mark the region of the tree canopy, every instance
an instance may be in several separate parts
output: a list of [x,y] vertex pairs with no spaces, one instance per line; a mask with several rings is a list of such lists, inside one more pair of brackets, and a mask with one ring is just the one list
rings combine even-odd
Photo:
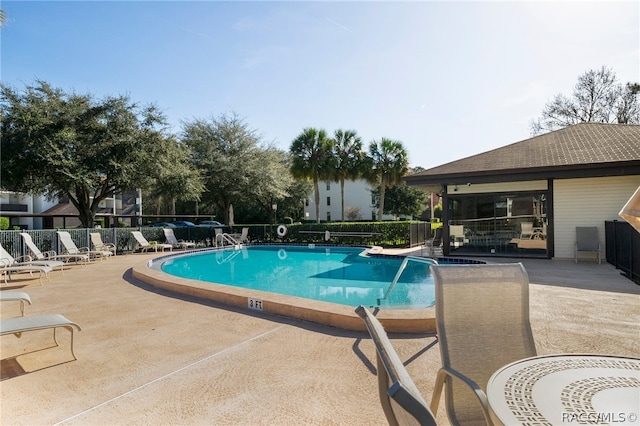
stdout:
[[556,95],[552,101],[547,103],[540,118],[531,122],[531,131],[533,135],[560,129],[577,123],[586,122],[632,124],[640,124],[640,83],[628,83],[624,85],[618,82],[614,71],[603,66],[600,70],[590,70],[579,76],[578,80],[570,97],[560,94]]
[[332,173],[332,178],[340,183],[341,193],[341,220],[344,221],[345,210],[344,189],[345,180],[355,180],[361,175],[364,161],[366,155],[363,150],[361,138],[357,134],[356,130],[343,130],[339,129],[334,132],[333,145],[333,155],[335,159],[335,167]]
[[115,193],[146,186],[155,175],[155,166],[165,155],[162,148],[167,137],[164,131],[166,126],[164,117],[154,105],[140,106],[130,101],[127,96],[109,96],[97,101],[92,96],[65,92],[40,80],[20,91],[4,85],[0,85],[0,106],[2,139],[1,144],[2,156],[0,164],[2,173],[2,187],[8,190],[57,197],[67,197],[78,210],[80,220],[85,227],[91,227],[100,202]]
[[316,221],[320,223],[319,212],[319,191],[318,182],[322,179],[330,179],[335,163],[335,157],[332,155],[333,143],[327,136],[326,131],[322,129],[306,128],[292,143],[290,148],[291,164],[291,173],[296,178],[311,179],[313,183],[316,214]]
[[[418,188],[409,186],[403,183],[391,186],[385,191],[384,206],[384,214],[392,214],[397,217],[402,215],[413,216],[419,216],[424,210],[427,194]],[[380,192],[379,187],[371,191],[377,201],[373,204],[379,208],[380,199],[379,194]]]
[[285,153],[271,147],[261,147],[259,135],[246,124],[236,113],[215,116],[209,120],[197,119],[183,124],[182,140],[191,150],[191,162],[200,169],[204,180],[205,191],[202,196],[203,201],[211,206],[214,210],[223,214],[227,224],[230,205],[245,201],[251,203],[258,202],[264,210],[270,211],[272,202],[288,196],[287,189],[292,179],[288,169]]
[[372,141],[369,147],[369,156],[371,164],[365,177],[373,184],[377,184],[380,188],[379,199],[379,203],[378,220],[381,220],[385,209],[385,194],[386,188],[392,185],[400,183],[401,179],[408,171],[408,154],[401,142],[382,137],[381,141]]

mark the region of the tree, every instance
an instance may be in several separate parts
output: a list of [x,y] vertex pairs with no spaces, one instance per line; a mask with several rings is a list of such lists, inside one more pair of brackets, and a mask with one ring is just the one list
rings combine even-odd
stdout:
[[279,149],[270,147],[261,151],[257,154],[255,168],[250,184],[250,188],[245,195],[245,200],[251,200],[255,201],[268,218],[275,203],[278,206],[276,214],[279,212],[281,216],[284,216],[293,214],[290,203],[291,201],[290,197],[297,195],[294,191],[296,190],[295,181],[289,169],[288,157],[287,153]]
[[205,189],[203,179],[200,171],[197,167],[193,167],[190,158],[191,153],[188,147],[184,144],[179,143],[172,137],[165,140],[163,150],[166,154],[161,163],[157,165],[157,176],[150,188],[151,196],[156,199],[157,207],[157,214],[160,214],[161,201],[164,199],[169,200],[171,205],[171,214],[176,215],[176,201],[199,201],[202,193]]
[[554,99],[546,105],[540,118],[531,122],[531,130],[533,135],[555,130],[571,125],[584,122],[631,124],[640,124],[640,100],[638,96],[640,92],[640,85],[636,83],[619,84],[614,71],[603,66],[600,70],[589,70],[579,77],[571,97],[567,97],[561,94],[556,95]]
[[0,103],[2,140],[1,145],[2,158],[0,162],[3,188],[12,191],[45,195],[50,198],[67,197],[77,209],[82,226],[92,227],[99,203],[115,193],[146,186],[154,176],[155,166],[164,156],[161,148],[166,137],[164,116],[152,105],[140,107],[125,96],[110,96],[98,101],[89,95],[68,94],[39,79],[34,86],[27,86],[23,93],[1,84]]
[[332,154],[333,145],[331,140],[327,138],[325,130],[318,130],[314,128],[306,128],[292,143],[290,148],[291,162],[291,173],[296,178],[311,179],[313,183],[315,200],[316,218],[316,223],[320,222],[319,203],[320,205],[318,181],[322,179],[330,179],[331,174],[331,170],[334,166],[334,158]]
[[379,201],[378,220],[382,220],[384,209],[386,188],[392,185],[400,183],[401,177],[407,173],[408,169],[408,156],[404,147],[401,142],[392,140],[387,138],[383,138],[378,142],[373,140],[369,147],[369,157],[370,167],[366,176],[370,183],[379,186],[380,190],[379,197]]
[[[401,216],[419,216],[423,210],[426,200],[426,194],[421,190],[415,187],[411,187],[405,184],[399,184],[388,187],[385,193],[384,204],[384,214],[392,214],[396,217]],[[371,190],[377,200],[374,205],[379,207],[381,197],[377,196],[380,192],[379,188]]]
[[285,196],[291,177],[287,166],[285,153],[269,147],[265,148],[260,146],[260,137],[235,113],[214,117],[209,120],[197,119],[183,124],[182,140],[191,150],[191,162],[200,169],[204,178],[206,190],[201,198],[224,216],[226,224],[229,219],[229,206],[233,203],[235,212],[242,212],[240,204],[243,200],[254,199],[271,208],[271,201]]
[[360,176],[365,154],[362,149],[362,144],[361,139],[354,130],[350,130],[344,131],[339,129],[334,132],[334,142],[333,153],[336,163],[332,174],[334,179],[340,183],[341,195],[341,220],[344,221],[345,206],[344,201],[344,184],[346,179],[355,180]]

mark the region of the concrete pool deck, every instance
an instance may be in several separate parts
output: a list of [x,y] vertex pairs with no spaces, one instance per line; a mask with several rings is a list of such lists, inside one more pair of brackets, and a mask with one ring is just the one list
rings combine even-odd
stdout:
[[[366,333],[323,326],[309,322],[232,307],[186,295],[178,295],[147,285],[132,277],[132,266],[156,258],[157,254],[131,254],[84,266],[70,266],[63,274],[52,272],[50,281],[39,287],[37,278],[19,276],[1,288],[27,292],[34,303],[26,307],[26,315],[61,313],[82,327],[75,337],[76,362],[69,351],[69,332],[59,330],[60,347],[54,347],[50,330],[25,333],[19,339],[11,335],[1,337],[0,423],[4,425],[33,425],[72,424],[84,425],[195,424],[312,424],[317,425],[366,424],[387,424],[377,396],[374,346]],[[505,262],[521,261],[529,273],[531,322],[538,353],[592,353],[640,356],[640,287],[625,278],[609,264],[575,263],[571,260],[501,259]],[[392,342],[426,400],[430,401],[436,373],[441,361],[436,337],[428,334],[391,334]],[[18,302],[2,302],[1,318],[21,315]],[[440,424],[448,424],[442,402],[437,416]]]

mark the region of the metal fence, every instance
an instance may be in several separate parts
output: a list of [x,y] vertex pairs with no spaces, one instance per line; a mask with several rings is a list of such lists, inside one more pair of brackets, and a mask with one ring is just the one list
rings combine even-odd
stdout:
[[[285,243],[325,243],[351,245],[383,245],[393,247],[402,247],[422,245],[430,238],[431,227],[429,222],[408,222],[304,224],[287,225],[285,235],[278,234],[278,225],[248,225],[251,242],[264,243],[278,242]],[[111,243],[116,246],[118,254],[130,252],[135,249],[136,243],[130,231],[140,230],[149,242],[165,242],[165,236],[162,227],[119,227],[117,228],[68,228],[63,230],[68,232],[78,248],[91,247],[90,233],[97,232],[101,234],[101,238],[104,243]],[[15,258],[30,254],[19,233],[24,232],[30,234],[35,244],[42,252],[53,251],[59,254],[63,251],[57,233],[57,229],[19,231],[21,230],[0,231],[0,245]],[[204,246],[212,246],[215,241],[215,227],[178,227],[173,229],[176,238],[188,241],[194,241]],[[330,232],[331,240],[327,241],[324,236],[326,231]],[[223,232],[233,233],[232,228],[224,227]]]
[[631,225],[626,222],[618,221],[605,221],[605,236],[606,240],[605,245],[607,262],[624,272],[633,281],[640,284],[640,233],[635,230]]

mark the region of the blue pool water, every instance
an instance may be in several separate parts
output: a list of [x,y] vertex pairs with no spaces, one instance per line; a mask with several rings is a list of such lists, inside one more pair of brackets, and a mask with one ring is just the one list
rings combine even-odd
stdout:
[[363,248],[337,247],[275,246],[253,246],[235,250],[213,251],[169,258],[161,264],[161,270],[171,275],[203,281],[300,297],[352,306],[382,306],[388,308],[415,309],[432,306],[435,302],[434,285],[429,269],[429,264],[421,261],[409,261],[393,290],[384,298],[399,269],[403,259],[394,257],[363,256]]

